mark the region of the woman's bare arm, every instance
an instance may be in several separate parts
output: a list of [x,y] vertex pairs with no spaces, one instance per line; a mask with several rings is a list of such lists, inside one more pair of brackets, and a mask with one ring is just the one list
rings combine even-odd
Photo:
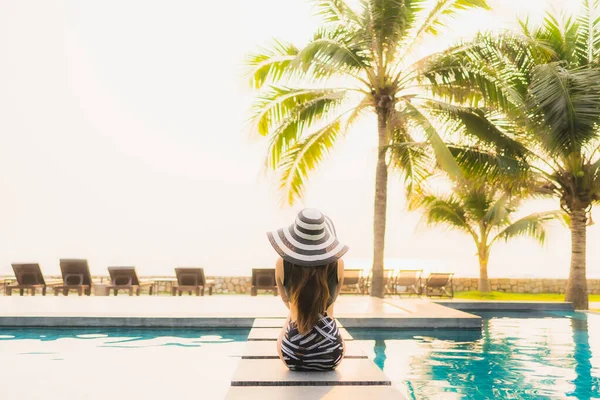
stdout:
[[283,259],[279,258],[276,263],[275,274],[277,287],[282,300],[288,309],[290,308],[289,301],[286,294],[283,282],[284,274]]
[[[337,270],[338,278],[338,283],[335,295],[336,300],[342,289],[344,274],[344,263],[342,259],[339,259],[338,262]],[[334,317],[334,308],[335,302],[329,306],[327,310],[327,314],[331,317]]]
[[343,259],[339,259],[338,262],[338,268],[337,272],[338,278],[338,284],[336,294],[336,298],[340,293],[343,285],[344,277],[344,263]]

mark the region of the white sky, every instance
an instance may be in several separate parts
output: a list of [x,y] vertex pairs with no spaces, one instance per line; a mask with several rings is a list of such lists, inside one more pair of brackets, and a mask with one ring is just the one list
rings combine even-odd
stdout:
[[[0,7],[0,167],[0,275],[11,273],[10,262],[39,261],[46,274],[58,274],[58,258],[87,257],[94,273],[103,273],[109,265],[136,265],[141,274],[170,274],[177,265],[204,266],[209,275],[247,275],[252,267],[272,266],[275,258],[263,232],[289,223],[302,206],[318,207],[335,220],[340,238],[351,247],[347,257],[350,265],[368,265],[372,250],[372,218],[375,154],[375,121],[367,117],[312,177],[304,202],[293,208],[281,208],[274,181],[262,171],[267,140],[250,135],[246,122],[252,94],[242,76],[244,55],[275,37],[303,44],[318,25],[306,0],[262,0],[226,2],[123,0],[86,1],[2,0]],[[416,229],[420,214],[406,212],[401,184],[395,176],[390,178],[387,250],[390,265],[455,271],[462,276],[478,275],[474,246],[467,237],[441,229]],[[520,276],[537,275],[563,277],[568,276],[570,241],[567,229],[557,227],[545,249],[525,239],[494,248],[490,266],[491,276]],[[453,38],[483,27],[509,26],[516,12],[538,16],[549,4],[543,0],[494,0],[495,13],[477,12],[455,24]],[[597,224],[589,229],[589,276],[600,276],[600,249],[592,245],[600,240],[600,229]]]

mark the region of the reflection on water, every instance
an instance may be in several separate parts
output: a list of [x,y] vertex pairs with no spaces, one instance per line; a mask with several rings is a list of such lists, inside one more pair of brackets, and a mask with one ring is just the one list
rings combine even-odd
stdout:
[[92,340],[94,347],[108,347],[117,348],[121,347],[136,348],[159,346],[171,346],[200,347],[204,344],[213,343],[222,343],[240,341],[245,341],[249,333],[248,329],[222,329],[218,330],[200,329],[183,330],[179,329],[140,329],[136,330],[128,329],[71,329],[67,328],[61,329],[25,329],[1,329],[0,341],[22,341],[26,340],[53,341],[67,339]]
[[483,331],[431,331],[423,332],[383,330],[379,331],[349,329],[350,333],[362,344],[376,363],[394,380],[401,382],[407,396],[414,399],[436,398],[461,399],[511,398],[528,399],[571,397],[581,399],[600,398],[600,315],[577,313],[538,312],[533,313],[481,313],[483,320]]
[[202,340],[211,342],[234,341],[246,341],[250,329],[208,329],[204,328],[194,329],[165,328],[159,329],[103,328],[0,328],[0,340],[13,340],[36,339],[44,341],[49,341],[67,338],[76,339],[127,338],[139,340],[150,340],[161,337],[175,337],[181,339],[187,339]]
[[[3,385],[1,398],[30,399],[55,398],[73,398],[98,399],[115,398],[115,393],[134,398],[220,399],[224,398],[239,358],[234,356],[240,354],[249,333],[248,329],[162,329],[158,330],[142,329],[38,329],[0,329],[0,381],[7,384]],[[73,393],[86,393],[82,398]],[[200,396],[197,387],[203,388]]]

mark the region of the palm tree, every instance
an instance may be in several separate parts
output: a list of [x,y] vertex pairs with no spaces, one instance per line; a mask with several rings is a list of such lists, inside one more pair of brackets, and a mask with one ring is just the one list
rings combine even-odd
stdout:
[[[568,215],[571,234],[571,265],[565,300],[573,302],[577,309],[588,309],[586,273],[586,229],[593,204],[600,202],[600,0],[585,0],[577,17],[547,14],[541,24],[533,25],[527,21],[520,21],[520,31],[497,35],[483,34],[462,50],[458,49],[441,57],[430,65],[429,79],[436,83],[468,88],[478,87],[473,92],[471,107],[439,108],[471,126],[465,131],[468,136],[493,154],[513,159],[516,154],[525,162],[541,184],[538,192],[559,198],[561,207]],[[483,104],[488,108],[478,109]]]
[[558,216],[561,212],[543,212],[531,214],[516,220],[512,218],[522,200],[522,196],[516,196],[497,185],[490,184],[484,179],[464,181],[456,185],[452,193],[437,195],[426,189],[411,196],[410,208],[424,210],[423,219],[429,225],[444,225],[452,229],[456,229],[470,235],[476,246],[479,264],[479,291],[484,292],[491,291],[488,276],[488,263],[492,245],[501,239],[505,241],[520,236],[527,236],[535,239],[543,244],[546,238],[546,223]]
[[[384,244],[385,238],[388,170],[390,166],[387,150],[391,144],[414,143],[412,135],[415,130],[423,130],[434,147],[440,162],[450,169],[456,167],[422,104],[415,101],[414,96],[427,88],[421,87],[419,78],[429,56],[420,59],[416,56],[420,43],[429,36],[435,36],[455,15],[472,8],[489,8],[485,0],[362,0],[356,11],[345,0],[317,0],[316,9],[324,21],[307,45],[301,48],[279,41],[249,57],[252,87],[260,90],[256,98],[252,120],[260,134],[269,137],[267,166],[279,172],[281,189],[286,200],[291,204],[302,194],[307,176],[364,113],[373,112],[377,117],[378,157],[376,169],[374,211],[373,296],[383,297]],[[406,145],[394,164],[403,174],[408,189],[426,173],[422,163],[426,157],[422,148]]]

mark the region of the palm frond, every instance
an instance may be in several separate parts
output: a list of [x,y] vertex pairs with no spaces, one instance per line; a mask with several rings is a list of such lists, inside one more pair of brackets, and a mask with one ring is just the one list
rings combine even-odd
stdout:
[[285,77],[292,77],[296,75],[298,71],[293,65],[300,50],[293,45],[276,40],[269,46],[263,49],[259,52],[251,54],[247,57],[246,65],[252,69],[249,74],[250,78],[250,83],[253,88],[259,89],[267,82],[275,82],[279,81]]
[[316,14],[323,18],[324,22],[329,23],[354,24],[359,25],[359,17],[355,11],[343,0],[316,0],[315,3]]
[[561,63],[552,63],[538,66],[533,72],[532,82],[530,88],[529,105],[533,115],[533,128],[540,135],[547,151],[551,154],[558,154],[567,155],[573,153],[579,153],[584,146],[597,137],[597,125],[600,120],[600,70],[587,68],[569,70]]
[[344,133],[347,133],[350,128],[362,117],[363,117],[366,111],[373,107],[372,98],[369,96],[364,96],[360,102],[350,111],[348,116],[346,120],[345,126],[343,128]]
[[456,161],[467,180],[476,180],[485,179],[488,183],[502,187],[509,191],[513,191],[532,185],[535,178],[535,174],[532,170],[530,166],[525,160],[498,154],[493,151],[478,147],[448,144],[448,148]]
[[429,225],[445,225],[451,228],[461,230],[473,234],[473,231],[467,219],[466,212],[459,201],[455,197],[449,196],[445,197],[428,194],[422,194],[416,193],[409,198],[409,210],[415,210],[419,209],[423,210],[423,217],[422,221]]
[[469,85],[454,83],[442,83],[430,84],[423,82],[418,86],[426,93],[431,93],[435,99],[443,100],[445,104],[462,105],[466,107],[475,107],[483,102],[483,97],[478,90],[474,90],[473,86]]
[[525,101],[526,84],[519,75],[513,75],[514,71],[522,66],[510,62],[507,57],[497,50],[497,46],[511,47],[514,42],[514,56],[521,63],[525,63],[524,58],[517,50],[518,40],[507,35],[501,40],[489,35],[479,35],[473,42],[452,48],[447,51],[429,59],[420,68],[422,79],[428,81],[430,90],[434,95],[439,96],[448,101],[456,101],[456,96],[447,90],[448,86],[453,87],[469,88],[477,94],[477,98],[482,99],[487,105],[496,107],[505,112],[514,112],[520,110]]
[[600,158],[599,158],[593,162],[591,162],[591,170],[596,174],[600,174]]
[[556,57],[550,62],[565,61],[573,65],[577,65],[577,43],[579,26],[571,16],[564,14],[559,14],[547,13],[544,18],[541,25],[533,30],[533,36],[540,41],[544,41],[548,47],[554,51]]
[[487,10],[491,9],[487,1],[483,0],[438,0],[428,15],[423,24],[421,29],[425,32],[435,35],[439,33],[440,28],[445,27],[449,19],[448,17],[454,17],[462,11],[470,9],[479,8]]
[[[404,55],[403,59],[408,55],[412,53],[414,46],[422,41],[425,35],[430,35],[437,36],[442,28],[446,27],[448,22],[459,13],[466,10],[479,8],[487,10],[491,10],[487,0],[437,0],[422,19],[417,20],[415,28],[409,37],[407,37],[408,41],[402,47]],[[420,13],[432,2],[426,1],[415,2],[415,14]]]
[[600,203],[600,158],[594,162],[589,164],[590,184],[590,194],[592,198],[592,201],[596,204]]
[[495,118],[493,114],[488,114],[480,108],[466,107],[458,105],[454,105],[434,100],[429,100],[427,104],[430,108],[452,120],[459,120],[465,128],[463,133],[475,138],[485,144],[493,146],[497,154],[504,155],[514,158],[522,159],[529,154],[529,150],[519,141],[512,138],[504,131],[499,128],[504,125],[514,132],[519,129],[508,121]]
[[492,205],[488,209],[483,217],[483,221],[487,224],[486,225],[491,227],[501,225],[503,221],[505,221],[513,210],[510,203],[510,193],[504,193],[497,198],[496,198]]
[[415,141],[405,129],[395,129],[392,135],[391,144],[388,148],[391,158],[391,164],[400,174],[404,181],[404,186],[409,197],[412,194],[414,187],[419,185],[429,177],[433,168],[433,164],[431,155],[427,148],[431,147],[426,143],[422,143]]
[[579,59],[579,65],[588,65],[597,63],[600,55],[600,0],[583,0],[581,8],[577,20],[579,28],[576,43],[576,49]]
[[466,181],[463,183],[455,186],[456,195],[460,198],[461,203],[468,214],[469,218],[475,221],[482,221],[485,217],[493,203],[494,202],[493,193],[487,185],[479,181]]
[[[300,123],[304,126],[309,126],[317,120],[324,117],[327,113],[344,101],[346,92],[344,89],[325,89],[280,87],[272,86],[267,90],[262,92],[253,105],[253,115],[250,119],[255,123],[258,133],[265,136],[270,134],[275,129],[280,129],[286,125],[290,125],[294,123]],[[301,116],[304,120],[300,121]]]
[[548,212],[533,213],[516,221],[505,228],[492,239],[491,242],[501,239],[507,241],[510,239],[521,236],[530,237],[537,240],[540,244],[544,244],[547,236],[547,225],[550,221],[562,219],[565,213],[561,211],[552,211]]
[[454,180],[462,180],[464,177],[456,161],[449,150],[447,146],[439,135],[435,126],[431,121],[429,116],[422,110],[407,99],[403,99],[404,110],[402,111],[403,115],[397,118],[401,120],[405,118],[421,128],[425,134],[428,142],[430,143],[434,152],[437,162],[444,171]]
[[419,8],[424,0],[365,0],[364,3],[369,15],[369,20],[372,32],[375,38],[378,51],[382,54],[391,48],[395,50],[398,43],[410,28],[415,16],[414,10]]
[[337,75],[349,75],[359,79],[361,73],[369,74],[369,69],[370,61],[369,53],[364,51],[364,47],[356,33],[350,30],[345,26],[337,26],[333,28],[325,28],[319,29],[312,39],[298,54],[298,58],[301,68],[312,76],[318,79],[322,78],[326,78]]
[[292,205],[296,199],[302,195],[305,185],[305,181],[310,171],[314,170],[318,164],[330,151],[334,145],[337,138],[341,131],[341,123],[339,119],[336,120],[294,144],[284,155],[279,166],[282,173],[281,175],[280,188],[287,203]]

